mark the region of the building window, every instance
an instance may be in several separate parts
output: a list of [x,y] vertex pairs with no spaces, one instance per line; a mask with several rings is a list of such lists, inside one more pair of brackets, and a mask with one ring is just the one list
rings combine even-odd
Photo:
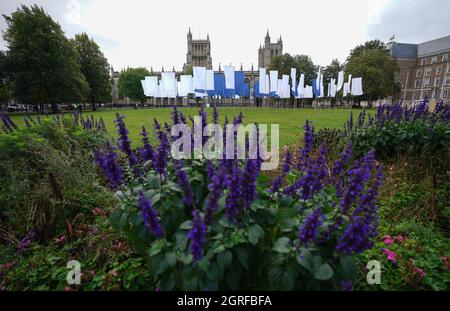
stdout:
[[443,89],[442,95],[442,99],[447,99],[448,95],[448,89],[444,90]]
[[450,73],[450,62],[448,65],[447,63],[446,72],[449,73]]
[[434,86],[436,86],[434,87],[439,86],[440,82],[440,78],[439,77],[435,77],[434,82]]
[[445,85],[448,86],[450,85],[450,77],[446,77],[445,80]]
[[421,77],[422,73],[422,70],[420,69],[419,68],[416,72],[416,77]]
[[420,84],[421,80],[419,79],[415,80],[414,88],[415,87],[416,88],[420,88]]
[[423,91],[423,95],[422,98],[428,97],[429,96],[429,92],[430,91],[427,90]]
[[441,74],[442,70],[442,66],[437,66],[436,69],[436,75],[437,75]]
[[423,58],[421,61],[421,66],[427,65],[426,64],[426,58]]
[[437,63],[437,56],[433,56],[431,59],[431,64],[433,64]]
[[448,60],[448,54],[444,54],[443,56],[442,54],[442,62],[447,62]]
[[433,68],[429,67],[425,69],[425,76],[431,76],[431,73],[432,69]]
[[423,87],[429,87],[430,85],[430,79],[428,78],[426,79],[424,79],[423,82]]

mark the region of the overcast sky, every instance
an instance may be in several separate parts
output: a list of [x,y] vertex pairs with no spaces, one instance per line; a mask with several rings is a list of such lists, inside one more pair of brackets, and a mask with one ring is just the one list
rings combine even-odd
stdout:
[[[242,62],[245,69],[250,69],[252,62],[257,67],[257,53],[268,28],[273,41],[282,36],[285,52],[293,54],[309,54],[317,64],[328,65],[334,57],[343,62],[353,47],[367,40],[377,38],[387,41],[394,32],[398,42],[418,43],[450,34],[450,0],[345,0],[341,1],[321,0],[308,1],[300,0],[229,0],[225,1],[203,0],[70,0],[1,0],[0,13],[8,15],[22,3],[28,5],[35,3],[43,7],[62,27],[68,37],[83,31],[93,37],[116,70],[126,67],[143,66],[160,70],[162,65],[167,71],[174,67],[179,71],[186,60],[186,34],[190,26],[194,39],[210,37],[213,66],[216,70],[219,62],[225,64],[231,63],[238,68]],[[7,25],[1,17],[0,28],[3,33]],[[0,50],[6,49],[5,42],[0,39]]]

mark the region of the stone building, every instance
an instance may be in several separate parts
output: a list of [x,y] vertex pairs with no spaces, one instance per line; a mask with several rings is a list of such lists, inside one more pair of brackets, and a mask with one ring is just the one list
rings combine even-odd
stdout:
[[282,40],[280,36],[276,43],[271,43],[271,40],[268,29],[265,37],[264,46],[259,45],[261,46],[260,47],[258,51],[258,67],[261,68],[266,68],[270,65],[271,61],[274,56],[282,55],[283,53],[283,44]]
[[190,28],[187,35],[187,47],[186,62],[184,66],[184,70],[188,66],[192,67],[196,66],[203,67],[210,69],[212,68],[211,48],[210,41],[208,33],[206,41],[205,39],[198,40],[193,40],[192,34]]
[[397,74],[396,79],[402,86],[402,91],[401,98],[406,102],[410,102],[422,99],[426,97],[433,100],[449,100],[450,78],[450,64],[449,60],[450,48],[450,36],[444,37],[417,44],[412,44],[392,42],[388,43],[388,47],[392,57],[396,58],[399,64],[400,70]]

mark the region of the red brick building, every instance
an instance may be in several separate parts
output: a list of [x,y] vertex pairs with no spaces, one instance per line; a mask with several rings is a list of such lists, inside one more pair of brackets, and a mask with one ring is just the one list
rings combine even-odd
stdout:
[[392,56],[398,60],[400,70],[397,74],[396,80],[402,84],[402,92],[400,97],[406,102],[409,102],[422,99],[425,97],[436,100],[442,99],[446,101],[450,100],[449,92],[450,86],[450,64],[449,60],[450,52],[450,35],[442,38],[437,39],[418,44],[411,44],[392,42],[388,44]]

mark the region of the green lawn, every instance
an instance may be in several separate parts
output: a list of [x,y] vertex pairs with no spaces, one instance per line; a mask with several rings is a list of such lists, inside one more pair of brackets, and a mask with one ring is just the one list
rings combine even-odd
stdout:
[[[348,118],[351,110],[347,109],[288,109],[227,107],[218,109],[221,123],[226,115],[231,120],[242,111],[244,116],[244,123],[257,122],[260,124],[268,124],[270,130],[270,124],[278,123],[280,127],[280,145],[290,144],[298,142],[304,124],[306,119],[311,120],[316,128],[340,128]],[[98,111],[93,113],[96,117],[102,116],[109,132],[115,133],[114,121],[116,112],[127,117],[125,120],[133,145],[137,145],[140,138],[139,134],[143,125],[149,130],[153,124],[153,118],[157,118],[160,123],[170,122],[172,108],[156,108],[154,109],[128,109],[108,110]],[[196,115],[198,112],[198,108],[178,108],[186,115]],[[19,125],[23,126],[23,115],[11,115],[12,119]],[[212,109],[206,109],[208,114],[209,122],[212,115]],[[85,116],[90,115],[91,111],[85,114]]]

